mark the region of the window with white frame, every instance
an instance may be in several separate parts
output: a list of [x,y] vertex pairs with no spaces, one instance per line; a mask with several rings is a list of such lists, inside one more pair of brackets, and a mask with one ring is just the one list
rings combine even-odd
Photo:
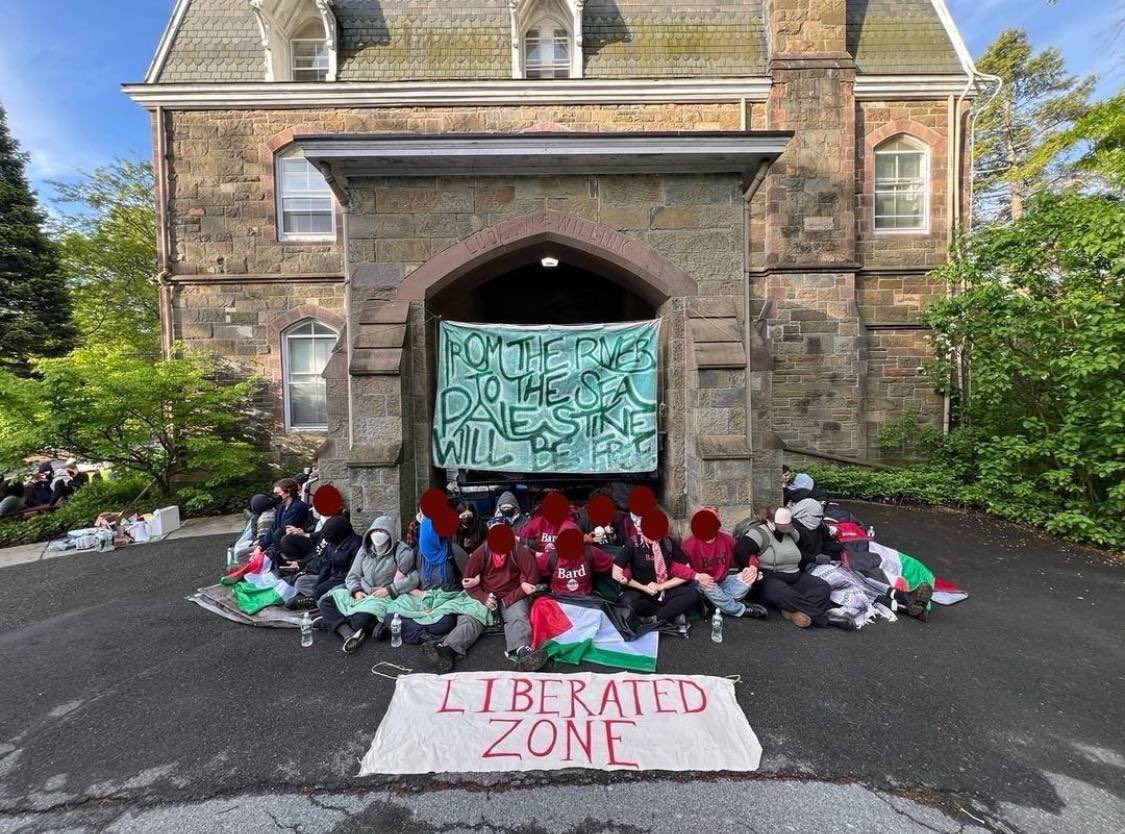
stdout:
[[327,80],[330,68],[329,46],[320,21],[307,23],[290,42],[290,70],[292,80],[298,82],[315,82]]
[[316,320],[310,319],[298,323],[285,331],[282,337],[282,360],[285,415],[287,429],[322,430],[327,428],[326,387],[322,374],[327,364],[338,335],[335,330]]
[[928,189],[929,177],[927,148],[916,141],[904,136],[899,136],[886,141],[874,150],[874,230],[884,232],[926,231],[928,227]]
[[569,78],[571,73],[571,63],[573,47],[571,33],[563,23],[550,17],[545,17],[536,20],[525,32],[523,40],[524,74],[526,78]]
[[278,156],[276,179],[277,189],[279,238],[284,241],[316,241],[335,240],[335,212],[333,195],[323,175],[298,152]]

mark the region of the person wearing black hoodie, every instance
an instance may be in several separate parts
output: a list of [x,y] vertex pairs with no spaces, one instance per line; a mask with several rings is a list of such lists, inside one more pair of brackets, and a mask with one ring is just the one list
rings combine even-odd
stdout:
[[[343,585],[349,570],[362,543],[361,537],[355,532],[347,515],[337,515],[328,519],[320,530],[303,541],[312,543],[311,554],[302,558],[299,572],[284,580],[296,589],[298,595],[288,602],[287,607],[301,609],[314,609],[319,599],[336,587]],[[302,537],[286,536],[281,542],[281,551],[287,557],[299,555],[294,548]]]

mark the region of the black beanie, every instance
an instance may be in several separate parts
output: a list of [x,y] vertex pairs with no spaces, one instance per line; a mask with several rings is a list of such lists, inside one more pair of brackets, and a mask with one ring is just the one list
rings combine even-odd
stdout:
[[321,529],[321,537],[332,545],[339,545],[345,541],[348,537],[354,535],[354,531],[349,518],[344,515],[337,515],[328,519]]
[[255,494],[250,501],[250,508],[252,513],[260,514],[274,508],[274,502],[272,497],[264,494]]

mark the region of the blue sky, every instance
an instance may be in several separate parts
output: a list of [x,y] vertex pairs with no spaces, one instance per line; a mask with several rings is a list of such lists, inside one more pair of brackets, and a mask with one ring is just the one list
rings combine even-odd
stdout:
[[[51,195],[46,180],[71,178],[77,169],[90,169],[120,156],[150,156],[148,122],[144,112],[121,94],[119,84],[141,79],[174,3],[170,0],[0,0],[0,101],[8,110],[10,128],[31,157],[30,177],[45,199]],[[946,0],[972,53],[978,56],[998,31],[1007,26],[1025,27],[1038,48],[1054,45],[1062,49],[1072,72],[1103,75],[1098,94],[1104,96],[1123,83],[1125,37],[1117,25],[1125,16],[1125,0],[1059,0],[1053,7],[1045,0]]]

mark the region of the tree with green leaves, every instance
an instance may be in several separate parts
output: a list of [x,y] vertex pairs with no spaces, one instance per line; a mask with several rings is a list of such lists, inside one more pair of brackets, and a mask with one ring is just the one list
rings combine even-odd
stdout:
[[181,352],[180,358],[153,362],[137,353],[129,344],[93,344],[76,349],[65,357],[36,360],[31,379],[0,372],[0,463],[16,465],[31,453],[59,448],[85,460],[110,462],[118,469],[143,475],[154,483],[161,495],[170,495],[177,478],[188,475],[200,477],[205,487],[216,487],[250,474],[260,464],[260,453],[247,439],[247,422],[255,412],[252,403],[258,380],[227,381],[209,359]]
[[1042,148],[1042,153],[1054,156],[1065,154],[1070,161],[1071,169],[1088,184],[1125,195],[1125,88],[1110,98],[1096,103],[1067,130]]
[[158,293],[154,279],[156,259],[156,222],[153,198],[153,175],[150,163],[119,159],[111,165],[83,175],[77,183],[55,183],[57,205],[74,205],[79,211],[64,214],[56,225],[63,272],[74,302],[74,317],[85,344],[121,343],[132,347],[138,354],[157,358],[160,349]]
[[923,321],[933,328],[936,358],[929,370],[943,386],[954,376],[954,363],[965,360],[958,427],[946,444],[972,482],[973,501],[1001,515],[1038,524],[1055,533],[1110,546],[1125,546],[1125,426],[1125,202],[1105,194],[1084,194],[1072,189],[1059,193],[1044,191],[1029,199],[1023,213],[1010,224],[994,224],[959,242],[949,263],[936,272],[958,291],[931,304]]
[[977,62],[979,71],[1000,77],[1003,83],[998,94],[984,105],[976,119],[974,147],[974,211],[980,219],[1012,219],[1020,216],[1027,200],[1040,189],[1065,184],[1071,177],[1069,166],[1056,153],[1044,153],[1044,148],[1053,146],[1060,135],[1085,114],[1096,80],[1093,76],[1079,78],[1067,72],[1061,52],[1053,47],[1035,53],[1023,29],[1005,29]]
[[71,305],[60,269],[57,249],[44,231],[45,218],[28,184],[25,169],[27,159],[9,132],[5,110],[0,106],[0,369],[22,374],[27,374],[32,358],[63,355],[74,344],[75,331],[71,318]]

